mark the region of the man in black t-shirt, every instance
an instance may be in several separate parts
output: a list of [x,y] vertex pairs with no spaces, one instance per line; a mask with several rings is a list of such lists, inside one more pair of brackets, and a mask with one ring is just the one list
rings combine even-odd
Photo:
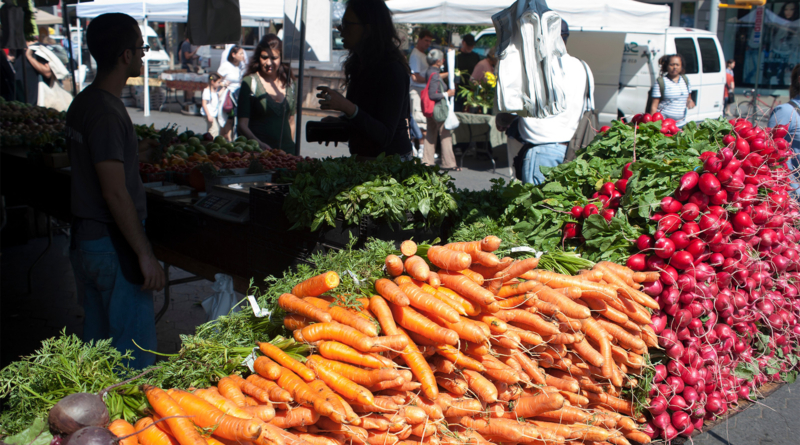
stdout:
[[110,13],[93,19],[86,32],[87,45],[97,64],[98,70],[94,82],[75,97],[67,113],[66,124],[71,143],[69,152],[71,163],[71,203],[73,222],[70,255],[79,296],[83,301],[85,313],[83,337],[85,341],[113,338],[112,343],[119,351],[132,350],[134,359],[130,365],[136,368],[144,368],[155,362],[155,355],[143,351],[133,343],[148,351],[157,349],[152,290],[160,290],[165,284],[165,274],[144,232],[144,221],[147,216],[145,191],[138,170],[139,159],[148,147],[141,147],[126,109],[120,98],[127,79],[139,75],[146,48],[136,21],[126,14]]
[[[475,45],[475,40],[473,34],[467,34],[463,36],[459,54],[456,55],[455,62],[456,69],[463,72],[461,76],[456,78],[458,85],[465,85],[469,84],[471,74],[481,58],[479,54],[473,52]],[[455,105],[455,111],[462,111],[464,106],[464,99],[456,96]],[[456,92],[460,90],[457,86]]]

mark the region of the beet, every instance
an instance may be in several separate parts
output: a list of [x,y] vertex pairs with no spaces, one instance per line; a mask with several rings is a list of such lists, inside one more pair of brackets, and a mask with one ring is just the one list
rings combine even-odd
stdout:
[[60,401],[50,410],[48,419],[50,428],[52,431],[62,435],[69,435],[87,427],[105,427],[110,421],[108,410],[101,396],[88,393],[75,393],[64,398]]
[[118,439],[111,431],[106,428],[94,426],[88,426],[80,429],[69,435],[64,445],[116,445],[119,443]]

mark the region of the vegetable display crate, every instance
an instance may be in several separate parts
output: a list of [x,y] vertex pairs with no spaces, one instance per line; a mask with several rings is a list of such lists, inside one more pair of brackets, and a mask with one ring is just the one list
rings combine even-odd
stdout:
[[250,274],[258,281],[268,276],[282,277],[284,272],[295,268],[300,264],[311,264],[310,258],[313,253],[323,251],[324,247],[317,244],[315,240],[300,241],[291,248],[286,243],[276,242],[277,240],[255,237],[247,246],[247,259]]
[[287,218],[282,209],[286,197],[289,191],[289,184],[270,184],[265,186],[251,187],[249,195],[250,199],[250,215],[252,224],[259,227],[279,232],[287,232],[292,225]]

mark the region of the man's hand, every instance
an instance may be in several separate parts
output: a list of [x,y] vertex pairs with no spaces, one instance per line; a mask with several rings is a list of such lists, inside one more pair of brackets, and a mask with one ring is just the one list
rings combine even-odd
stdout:
[[139,161],[142,162],[150,162],[152,159],[152,152],[160,147],[158,141],[148,138],[139,141],[138,145]]
[[155,256],[152,252],[148,252],[148,253],[139,257],[139,262],[140,268],[144,276],[145,280],[142,290],[153,290],[158,291],[164,288],[166,280],[163,268]]
[[508,113],[499,113],[495,119],[497,131],[504,132],[509,128],[513,121],[516,116],[512,114]]
[[448,98],[449,97],[453,97],[455,94],[455,90],[453,89],[451,89],[447,91]]

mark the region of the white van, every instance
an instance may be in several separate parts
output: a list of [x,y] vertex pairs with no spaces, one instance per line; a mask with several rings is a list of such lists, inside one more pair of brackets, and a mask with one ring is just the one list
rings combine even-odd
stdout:
[[[149,77],[158,77],[164,71],[169,69],[169,57],[163,46],[157,33],[150,26],[144,27],[139,25],[145,44],[150,45],[150,50],[146,53],[143,60],[147,60],[148,64],[148,73]],[[96,63],[93,57],[90,57],[91,70],[96,73]]]
[[[724,104],[725,64],[721,46],[713,33],[697,29],[670,27],[661,31],[629,33],[571,30],[567,45],[569,54],[585,61],[592,68],[595,84],[595,103],[600,123],[604,125],[623,116],[629,120],[636,114],[644,112],[650,91],[661,71],[657,59],[668,54],[682,54],[686,62],[686,75],[689,81],[696,107],[688,111],[687,119],[696,121],[722,116]],[[494,27],[482,31],[476,35],[476,50],[484,55],[486,50],[497,42]]]

